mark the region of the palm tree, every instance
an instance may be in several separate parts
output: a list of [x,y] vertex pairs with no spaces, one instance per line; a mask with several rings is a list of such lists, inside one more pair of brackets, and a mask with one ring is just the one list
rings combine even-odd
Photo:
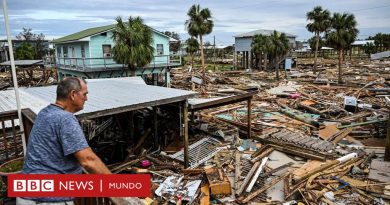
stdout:
[[368,56],[371,62],[371,58],[370,55],[376,52],[377,48],[376,48],[374,43],[370,42],[367,42],[364,46],[363,44],[363,49],[366,54],[368,54]]
[[188,10],[187,14],[189,18],[190,19],[186,20],[185,25],[186,29],[190,35],[191,36],[196,36],[199,38],[201,51],[202,73],[203,82],[205,82],[205,65],[204,61],[203,44],[203,40],[202,38],[203,36],[211,33],[214,25],[213,21],[210,19],[212,18],[210,10],[207,8],[201,9],[200,5],[198,4],[199,5],[194,5]]
[[125,64],[130,71],[132,76],[134,76],[137,67],[143,67],[150,63],[153,60],[154,48],[152,45],[153,41],[151,29],[143,23],[143,20],[139,17],[134,18],[130,16],[127,21],[124,22],[120,16],[116,18],[117,23],[114,31],[112,37],[115,43],[115,45],[112,50],[114,60],[119,63]]
[[280,33],[275,30],[274,31],[269,38],[270,38],[270,45],[269,50],[274,62],[273,63],[274,66],[276,70],[276,77],[278,81],[279,79],[279,62],[283,56],[287,54],[289,50],[289,42],[287,37],[284,33]]
[[270,40],[268,36],[263,35],[259,34],[260,35],[255,35],[251,44],[251,47],[252,51],[256,56],[256,61],[257,59],[256,66],[257,68],[258,64],[258,59],[260,59],[260,68],[262,68],[262,58],[264,53],[265,60],[266,62],[266,54],[269,50]]
[[308,41],[311,51],[315,51],[316,50],[316,46],[318,45],[318,50],[322,50],[321,49],[324,45],[324,41],[320,36],[319,40],[318,44],[317,44],[317,40],[316,36],[313,36],[313,37],[308,40]]
[[330,16],[330,12],[327,10],[323,10],[321,6],[316,6],[314,9],[306,14],[307,20],[311,22],[309,23],[308,23],[306,27],[310,32],[314,32],[316,37],[315,58],[313,70],[314,73],[316,73],[317,61],[317,55],[320,38],[320,33],[324,32],[329,29],[330,25],[331,25]]
[[186,39],[187,48],[186,46],[186,52],[191,55],[191,66],[193,69],[194,61],[194,55],[199,49],[199,44],[197,40],[193,37]]
[[346,49],[350,47],[350,46],[355,40],[359,32],[356,27],[357,23],[353,14],[343,13],[344,14],[338,13],[334,13],[332,19],[332,23],[331,30],[326,33],[326,44],[335,49],[338,50],[339,55],[338,70],[338,82],[342,84],[342,68],[341,68],[343,52]]

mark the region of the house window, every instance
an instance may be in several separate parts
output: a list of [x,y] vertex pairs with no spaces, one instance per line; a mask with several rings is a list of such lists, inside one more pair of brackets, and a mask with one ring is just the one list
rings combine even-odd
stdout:
[[63,49],[63,57],[66,58],[68,57],[68,47],[64,46]]
[[163,55],[164,51],[163,48],[163,44],[157,44],[157,54],[159,55]]
[[84,45],[81,45],[81,54],[82,58],[85,58],[85,50]]
[[111,57],[111,45],[104,45],[102,46],[103,48],[103,57]]
[[57,50],[57,55],[58,57],[62,57],[61,54],[61,47],[58,47]]

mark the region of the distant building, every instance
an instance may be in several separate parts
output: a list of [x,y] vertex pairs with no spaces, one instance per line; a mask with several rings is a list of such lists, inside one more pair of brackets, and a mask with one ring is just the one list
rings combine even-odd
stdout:
[[[267,30],[259,29],[261,30],[257,30],[241,34],[234,36],[235,40],[235,45],[234,49],[236,58],[240,53],[242,53],[241,66],[245,68],[249,68],[253,66],[248,62],[252,62],[253,58],[251,51],[251,44],[254,36],[259,34],[267,36],[271,36],[271,34],[275,31],[273,30]],[[279,32],[281,33],[285,33],[289,41],[289,45],[292,50],[296,47],[296,35],[291,34],[283,32]],[[235,61],[237,62],[237,58]]]
[[[95,78],[125,77],[130,75],[130,73],[127,69],[127,65],[119,64],[113,60],[112,49],[114,47],[115,43],[112,38],[113,31],[115,28],[115,24],[104,26],[91,28],[51,41],[55,45],[56,57],[56,68],[57,66],[59,80],[67,76],[75,76],[88,79]],[[175,61],[175,62],[170,59],[169,48],[170,37],[152,28],[153,44],[151,45],[155,48],[154,59],[147,66],[137,68],[136,75],[140,76],[144,76],[147,74],[153,74],[154,79],[157,84],[157,74],[163,73],[166,74],[166,80],[169,84],[169,71],[171,67],[180,65],[180,62]]]

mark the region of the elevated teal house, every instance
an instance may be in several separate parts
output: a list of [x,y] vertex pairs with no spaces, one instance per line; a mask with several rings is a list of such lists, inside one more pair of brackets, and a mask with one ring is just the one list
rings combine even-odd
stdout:
[[[127,65],[119,64],[113,60],[111,51],[115,43],[112,38],[112,32],[115,28],[115,24],[104,26],[91,28],[51,41],[55,46],[55,51],[56,65],[59,81],[65,77],[72,76],[88,79],[101,78],[126,77],[131,75],[127,69]],[[170,81],[169,74],[170,68],[181,65],[181,59],[171,59],[169,48],[169,43],[170,37],[156,30],[151,28],[153,35],[153,46],[155,50],[154,59],[147,66],[143,67],[137,68],[136,75],[144,77],[149,74],[152,74],[153,78],[153,83],[157,84],[158,74],[165,74],[165,85],[169,85]]]

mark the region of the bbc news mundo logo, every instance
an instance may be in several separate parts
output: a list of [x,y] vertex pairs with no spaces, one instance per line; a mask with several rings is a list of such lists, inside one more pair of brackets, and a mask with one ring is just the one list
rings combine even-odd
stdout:
[[13,174],[8,176],[8,196],[11,197],[150,197],[151,193],[151,176],[148,174],[108,174],[106,175],[90,174]]
[[42,192],[54,192],[54,180],[14,180],[13,183],[13,190],[16,192]]

